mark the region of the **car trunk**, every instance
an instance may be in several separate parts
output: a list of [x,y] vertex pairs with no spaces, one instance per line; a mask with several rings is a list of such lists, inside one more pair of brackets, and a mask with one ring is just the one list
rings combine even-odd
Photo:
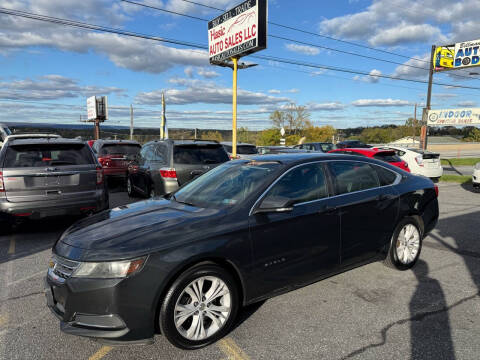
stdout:
[[176,171],[178,182],[180,186],[203,174],[216,166],[229,160],[228,156],[221,144],[186,144],[184,145],[175,145],[173,155],[174,167]]
[[84,144],[45,144],[37,145],[30,145],[10,146],[7,150],[3,171],[3,175],[6,199],[10,202],[26,202],[81,198],[86,198],[95,193],[97,186],[96,182],[97,178],[96,169],[91,153],[86,149]]
[[423,152],[423,164],[424,162],[426,168],[436,168],[440,167],[440,154],[436,153],[425,152],[424,154]]
[[103,145],[100,151],[98,158],[100,163],[104,166],[111,168],[126,168],[129,162],[128,159],[129,156],[133,156],[138,154],[141,148],[139,144],[132,144],[118,143],[108,144],[108,143]]

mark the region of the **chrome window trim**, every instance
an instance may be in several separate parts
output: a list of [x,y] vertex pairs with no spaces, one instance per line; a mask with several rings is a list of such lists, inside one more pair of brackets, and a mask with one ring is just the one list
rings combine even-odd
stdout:
[[368,189],[355,191],[347,193],[332,195],[328,193],[327,197],[300,203],[294,204],[293,207],[299,206],[337,197],[338,197],[379,189],[397,185],[399,184],[403,176],[399,173],[388,168],[380,164],[378,164],[362,161],[364,159],[356,160],[350,160],[340,159],[336,160],[330,159],[326,159],[322,160],[315,161],[299,164],[289,169],[274,181],[259,197],[255,202],[251,208],[249,212],[249,216],[251,216],[258,203],[263,199],[268,191],[284,176],[291,171],[301,166],[306,165],[320,163],[325,163],[328,165],[329,162],[360,162],[366,164],[377,166],[381,167],[391,172],[396,174],[397,178],[395,180],[392,184],[380,186]]

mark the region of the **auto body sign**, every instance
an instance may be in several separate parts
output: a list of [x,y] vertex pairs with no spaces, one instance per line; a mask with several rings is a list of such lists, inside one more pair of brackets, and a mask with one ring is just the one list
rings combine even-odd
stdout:
[[453,109],[431,110],[428,111],[428,126],[465,125],[471,125],[480,124],[480,108],[465,108],[461,109]]
[[267,18],[267,0],[247,0],[223,14],[208,23],[209,61],[213,64],[220,63],[233,57],[240,57],[266,48]]
[[435,71],[449,70],[476,66],[480,66],[480,39],[477,40],[462,42],[446,46],[442,46],[436,47],[433,66]]

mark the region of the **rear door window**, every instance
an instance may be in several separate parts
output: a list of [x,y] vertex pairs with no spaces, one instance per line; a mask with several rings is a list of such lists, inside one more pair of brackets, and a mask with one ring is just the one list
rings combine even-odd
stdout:
[[316,163],[318,164],[310,164],[301,166],[292,170],[287,173],[273,186],[265,197],[264,202],[267,202],[280,199],[290,200],[288,205],[293,205],[299,203],[316,200],[324,198],[328,196],[328,194],[325,176],[322,164]]
[[381,186],[385,186],[392,185],[396,180],[398,176],[398,174],[392,171],[382,167],[381,166],[371,165],[375,170],[377,173],[380,183]]
[[101,149],[100,151],[100,155],[115,155],[119,154],[126,155],[136,155],[140,151],[141,147],[140,145],[134,144],[104,144]]
[[334,179],[335,190],[337,195],[370,189],[381,186],[376,171],[368,164],[360,162],[341,161],[328,163]]
[[39,144],[37,145],[15,145],[9,146],[7,150],[4,164],[4,168],[33,167],[58,166],[65,165],[82,165],[93,164],[92,154],[85,144]]
[[229,160],[228,156],[224,149],[222,145],[199,145],[194,144],[190,145],[178,145],[174,146],[174,162],[180,164],[216,164],[225,162]]

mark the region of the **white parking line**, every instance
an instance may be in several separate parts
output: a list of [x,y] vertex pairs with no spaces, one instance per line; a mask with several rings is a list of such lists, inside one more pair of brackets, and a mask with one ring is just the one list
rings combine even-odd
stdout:
[[12,282],[7,283],[7,286],[11,286],[17,284],[31,279],[45,274],[47,272],[44,270],[39,272],[38,272],[34,274],[24,278],[16,280]]

